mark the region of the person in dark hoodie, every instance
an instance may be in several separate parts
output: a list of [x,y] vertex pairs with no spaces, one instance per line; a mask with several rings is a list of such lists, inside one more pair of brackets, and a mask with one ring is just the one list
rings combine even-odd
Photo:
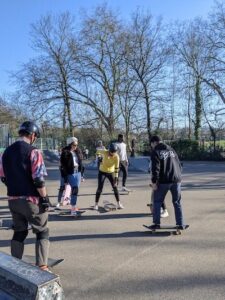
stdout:
[[78,139],[75,137],[69,137],[71,138],[67,138],[67,145],[66,147],[62,149],[62,152],[60,158],[60,163],[61,181],[58,199],[61,199],[63,193],[65,188],[65,183],[69,183],[71,187],[71,215],[72,215],[76,216],[78,208],[76,207],[79,188],[81,180],[81,173],[83,168],[82,165],[82,153],[80,149],[78,147]]
[[184,224],[181,203],[181,164],[179,160],[178,156],[174,149],[167,145],[163,143],[159,136],[156,135],[151,137],[151,146],[153,150],[151,155],[152,165],[152,187],[154,191],[154,204],[153,223],[152,227],[160,228],[160,212],[161,206],[164,201],[166,195],[169,190],[172,194],[172,198],[175,214],[176,224],[180,229],[184,229]]

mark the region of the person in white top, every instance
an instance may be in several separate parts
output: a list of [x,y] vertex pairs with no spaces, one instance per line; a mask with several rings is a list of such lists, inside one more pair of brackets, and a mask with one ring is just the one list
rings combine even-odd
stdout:
[[124,143],[124,139],[123,134],[119,134],[118,136],[117,145],[118,148],[117,152],[119,156],[120,160],[120,172],[122,172],[122,191],[128,191],[130,190],[126,188],[126,183],[128,172],[128,161],[126,148],[126,144]]

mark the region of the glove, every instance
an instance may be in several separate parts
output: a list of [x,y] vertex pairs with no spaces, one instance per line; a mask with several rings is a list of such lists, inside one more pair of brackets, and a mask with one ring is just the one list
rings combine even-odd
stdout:
[[47,211],[49,209],[50,205],[50,201],[48,196],[44,196],[46,197],[40,197],[40,202],[45,211]]
[[1,179],[2,183],[3,183],[7,186],[6,178],[5,177],[1,177]]

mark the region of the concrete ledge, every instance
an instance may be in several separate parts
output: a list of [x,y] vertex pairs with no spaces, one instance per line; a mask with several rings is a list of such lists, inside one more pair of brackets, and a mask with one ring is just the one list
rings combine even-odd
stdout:
[[24,261],[17,259],[2,252],[0,252],[0,289],[1,290],[13,298],[8,299],[44,300],[58,299],[57,300],[63,299],[63,291],[60,283],[60,279],[57,275],[44,271],[43,271],[36,267],[26,263]]

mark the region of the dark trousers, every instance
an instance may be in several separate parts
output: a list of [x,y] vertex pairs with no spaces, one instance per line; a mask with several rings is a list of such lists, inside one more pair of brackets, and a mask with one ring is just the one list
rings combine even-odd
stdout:
[[105,179],[107,178],[109,181],[113,189],[115,197],[118,203],[119,200],[120,202],[119,194],[117,186],[114,186],[114,178],[113,173],[107,173],[100,171],[99,170],[98,177],[98,187],[96,193],[96,197],[95,202],[98,203],[104,186]]
[[47,265],[48,263],[49,239],[49,231],[47,226],[48,220],[48,214],[41,205],[36,205],[31,202],[26,200],[26,198],[21,198],[17,199],[8,201],[9,205],[10,211],[12,215],[14,230],[14,235],[12,239],[11,246],[11,251],[12,255],[20,259],[22,258],[24,247],[24,241],[27,235],[28,222],[31,226],[33,231],[36,235],[36,263],[38,266]]
[[122,161],[120,162],[120,166],[119,173],[123,172],[122,173],[122,186],[125,186],[126,184],[127,177],[128,173],[128,168],[127,163],[126,161]]
[[166,184],[159,184],[157,190],[154,191],[154,204],[153,223],[156,224],[160,224],[160,212],[161,206],[164,201],[166,195],[168,191],[170,191],[172,196],[172,200],[174,208],[176,223],[176,225],[184,225],[183,222],[183,217],[181,203],[181,183],[170,183]]

